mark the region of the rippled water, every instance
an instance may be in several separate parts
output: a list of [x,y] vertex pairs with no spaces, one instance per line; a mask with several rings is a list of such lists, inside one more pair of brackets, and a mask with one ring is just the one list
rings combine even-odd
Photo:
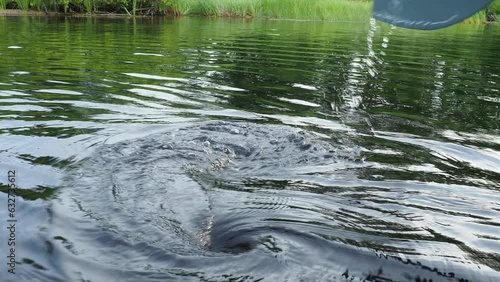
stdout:
[[461,25],[441,31],[424,32],[395,29],[377,22],[335,23],[229,19],[132,20],[16,18],[0,17],[0,166],[2,171],[0,201],[7,203],[7,170],[16,170],[17,197],[16,206],[16,275],[7,272],[7,207],[1,204],[0,281],[500,281],[500,67],[499,63],[500,27]]

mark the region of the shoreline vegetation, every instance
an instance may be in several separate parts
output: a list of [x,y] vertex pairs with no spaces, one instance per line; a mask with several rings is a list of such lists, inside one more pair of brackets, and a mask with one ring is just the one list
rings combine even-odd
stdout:
[[[86,16],[90,15],[113,16],[182,16],[186,15],[193,16],[224,17],[248,17],[286,19],[317,20],[344,21],[362,21],[370,18],[373,0],[120,0],[116,1],[108,0],[0,0],[0,16],[33,15],[44,16]],[[494,0],[492,4],[486,9],[477,13],[465,21],[469,23],[482,23],[500,19],[500,0]]]

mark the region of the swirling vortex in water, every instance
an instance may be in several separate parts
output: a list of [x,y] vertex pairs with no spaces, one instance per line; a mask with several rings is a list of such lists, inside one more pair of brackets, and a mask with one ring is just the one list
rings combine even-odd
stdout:
[[[253,125],[246,123],[209,122],[194,126],[189,126],[142,139],[123,142],[102,147],[96,152],[95,156],[85,161],[79,171],[80,176],[75,185],[79,189],[86,189],[86,194],[94,196],[83,201],[97,218],[104,216],[97,210],[107,198],[114,208],[112,213],[102,212],[109,215],[104,222],[112,221],[116,214],[126,212],[141,222],[155,222],[160,226],[168,222],[170,228],[175,228],[186,234],[195,235],[195,241],[200,241],[202,246],[209,249],[213,249],[212,239],[206,237],[213,232],[212,227],[217,190],[221,191],[252,192],[269,188],[273,183],[263,184],[267,181],[285,181],[288,174],[295,170],[294,176],[301,169],[307,174],[307,167],[322,166],[329,171],[341,158],[350,159],[349,152],[339,155],[339,148],[297,128],[267,125]],[[256,203],[250,209],[266,210],[286,207],[285,198],[274,204],[272,197],[266,207],[263,203]]]
[[[383,233],[368,232],[364,234],[349,226],[356,219],[362,221],[361,205],[352,197],[344,197],[343,193],[351,189],[341,181],[356,179],[356,170],[370,165],[359,159],[359,149],[294,127],[240,122],[205,122],[194,125],[176,127],[164,133],[103,146],[97,150],[94,156],[82,162],[67,180],[73,188],[67,190],[76,210],[84,213],[91,223],[80,229],[83,237],[98,237],[90,246],[74,243],[70,250],[85,260],[85,252],[77,249],[99,248],[88,253],[90,259],[122,270],[125,265],[129,272],[123,281],[133,281],[139,277],[145,281],[157,281],[150,277],[151,273],[164,273],[166,278],[185,281],[421,281],[461,281],[455,273],[463,266],[454,262],[440,262],[418,254],[418,244],[435,244],[421,235],[422,241],[406,240],[404,236],[392,238]],[[395,224],[393,228],[403,233],[419,231]]]

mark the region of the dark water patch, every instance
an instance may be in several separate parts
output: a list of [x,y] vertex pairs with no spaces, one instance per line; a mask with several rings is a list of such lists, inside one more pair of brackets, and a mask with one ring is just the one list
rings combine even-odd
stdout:
[[[478,259],[475,250],[448,235],[441,234],[445,229],[423,225],[426,219],[418,215],[423,211],[464,218],[472,215],[432,207],[432,200],[426,204],[418,205],[419,197],[426,197],[421,187],[411,193],[407,182],[404,189],[377,181],[370,186],[363,186],[359,183],[350,188],[342,181],[335,180],[337,172],[351,165],[360,169],[370,164],[356,161],[349,149],[307,131],[287,126],[228,122],[210,122],[197,125],[176,126],[160,134],[104,146],[81,164],[66,182],[72,186],[60,195],[64,207],[77,199],[76,212],[85,214],[95,222],[96,231],[82,231],[97,244],[123,250],[119,252],[140,252],[135,255],[143,258],[135,263],[144,262],[144,255],[162,258],[172,257],[168,267],[189,269],[203,263],[203,278],[238,265],[238,271],[231,271],[232,275],[258,273],[262,275],[254,279],[270,278],[273,274],[283,278],[339,279],[343,275],[355,282],[364,279],[386,279],[390,281],[417,281],[421,279],[461,279],[449,274],[450,269],[460,272],[460,256],[443,254],[462,252],[468,253],[472,259],[495,268],[494,260]],[[438,248],[444,250],[437,260],[429,259],[427,250]],[[328,274],[322,266],[325,262],[340,267]],[[329,171],[328,177],[317,175],[314,171]],[[211,166],[219,160],[225,164],[215,169]],[[490,221],[490,217],[478,216],[477,219]],[[216,260],[220,263],[216,267],[208,260]],[[322,268],[321,273],[314,273],[313,268]],[[358,260],[366,260],[365,264],[353,263]],[[438,262],[446,258],[446,267]],[[312,145],[306,149],[302,148],[304,143]],[[371,272],[366,274],[366,266],[370,266]],[[111,261],[124,259],[115,256]]]

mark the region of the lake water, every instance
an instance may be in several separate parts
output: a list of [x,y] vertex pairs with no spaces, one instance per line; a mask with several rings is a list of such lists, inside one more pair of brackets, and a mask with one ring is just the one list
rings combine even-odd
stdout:
[[[460,25],[444,30],[427,32],[398,29],[373,21],[350,23],[198,18],[166,19],[61,19],[0,17],[0,227],[0,281],[395,281],[500,281],[500,25]],[[8,213],[8,182],[16,184],[15,213]],[[11,251],[7,238],[14,238],[15,250]],[[13,253],[17,264],[8,265]],[[15,171],[15,177],[8,178],[8,171]]]

